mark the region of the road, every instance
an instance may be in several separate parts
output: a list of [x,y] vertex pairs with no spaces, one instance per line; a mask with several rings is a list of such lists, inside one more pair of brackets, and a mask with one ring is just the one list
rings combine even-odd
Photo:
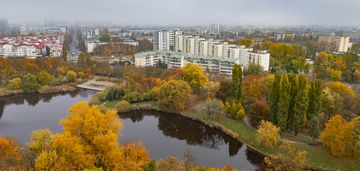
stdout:
[[69,56],[69,61],[76,62],[78,61],[78,57],[80,53],[78,42],[78,36],[76,31],[73,35],[72,40],[70,47],[70,53],[67,55],[69,55],[68,58]]

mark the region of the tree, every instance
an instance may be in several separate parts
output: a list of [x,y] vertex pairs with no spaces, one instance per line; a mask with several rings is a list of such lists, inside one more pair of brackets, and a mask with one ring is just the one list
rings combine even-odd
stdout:
[[52,75],[45,71],[41,71],[38,75],[38,79],[40,84],[43,85],[50,85],[52,82],[54,78]]
[[37,78],[35,75],[30,74],[26,74],[22,79],[22,88],[24,91],[25,92],[32,92],[36,91],[40,88],[40,84],[38,83]]
[[320,137],[324,142],[325,146],[329,149],[332,154],[336,156],[344,156],[346,153],[346,137],[348,129],[347,122],[343,119],[341,115],[336,115],[330,119],[325,125],[325,129],[321,132]]
[[184,81],[180,80],[171,80],[164,83],[164,84],[160,86],[160,90],[158,100],[159,98],[158,103],[159,107],[165,110],[181,111],[188,107],[189,100],[191,100],[191,96],[192,90],[188,83]]
[[245,73],[243,74],[248,75],[257,75],[261,74],[264,70],[262,66],[258,64],[254,63],[250,63],[246,69],[245,68]]
[[122,98],[125,100],[131,103],[134,102],[139,102],[144,100],[144,98],[142,94],[136,91],[133,91],[128,93]]
[[8,81],[7,88],[10,90],[20,90],[22,87],[22,80],[19,78],[15,78],[13,79]]
[[188,83],[195,92],[199,91],[201,88],[205,86],[208,81],[208,76],[204,71],[202,67],[196,64],[189,63],[182,69],[181,73],[182,79]]
[[314,138],[318,138],[320,133],[320,130],[319,125],[320,125],[318,117],[312,117],[309,122],[309,124],[310,136]]
[[75,82],[76,80],[77,75],[76,72],[72,71],[68,71],[66,75],[67,75],[67,79],[71,82]]
[[242,120],[245,116],[246,115],[245,110],[241,104],[240,102],[232,101],[232,102],[230,105],[229,102],[226,102],[225,108],[225,112],[231,117],[233,117],[233,118]]
[[224,108],[224,105],[221,100],[217,99],[208,99],[205,104],[206,108],[206,110],[209,116],[216,114],[222,113]]
[[259,100],[257,100],[252,104],[251,104],[250,108],[247,114],[249,114],[248,115],[251,125],[256,126],[258,126],[260,124],[261,120],[269,120],[269,110],[266,104],[266,103],[263,102]]
[[242,96],[242,78],[243,74],[242,73],[242,69],[240,65],[236,64],[234,64],[232,72],[233,72],[232,77],[232,85],[233,95],[236,100],[240,100]]
[[320,109],[321,111],[322,93],[322,81],[320,80],[313,80],[311,83],[310,88],[308,93],[309,101],[307,116],[307,119],[310,120],[314,117],[316,118],[319,117]]
[[347,136],[347,146],[346,144],[347,149],[347,153],[351,156],[356,157],[354,158],[360,159],[360,117],[355,117],[350,121],[348,125],[349,127],[349,133]]
[[51,150],[52,138],[52,132],[48,129],[40,129],[42,130],[33,131],[31,137],[30,141],[28,145],[29,149],[36,153],[37,154],[41,153],[43,151],[49,151]]
[[252,44],[252,40],[250,39],[243,39],[239,41],[239,45],[243,45],[247,48],[249,48],[251,45]]
[[15,141],[11,139],[3,137],[0,137],[0,170],[24,170],[26,169],[20,167],[24,166],[24,164],[22,151],[20,145]]
[[355,97],[356,94],[355,93],[349,86],[342,82],[338,82],[340,81],[336,82],[329,82],[327,83],[327,87],[334,92],[341,94],[343,94],[353,97]]
[[269,99],[269,104],[271,116],[270,118],[273,123],[276,123],[276,116],[278,113],[279,107],[279,103],[281,91],[281,75],[278,71],[276,74],[275,72],[275,77],[272,86]]
[[306,170],[307,164],[307,153],[306,151],[302,151],[298,152],[296,149],[296,147],[295,143],[289,141],[285,141],[280,147],[281,152],[275,155],[271,156],[271,158],[265,157],[265,162],[267,165],[267,167],[269,167],[276,171],[282,171],[280,170],[289,171],[299,171]]
[[287,75],[285,75],[281,78],[280,87],[280,95],[278,103],[278,111],[275,117],[277,125],[282,129],[280,130],[285,130],[287,127],[287,123],[289,114],[290,102],[291,98],[290,91],[291,86],[288,79]]
[[124,100],[122,100],[118,102],[115,107],[116,108],[118,112],[129,112],[131,109],[131,105],[128,101]]
[[280,137],[279,133],[280,129],[271,123],[272,122],[262,120],[260,123],[260,125],[257,131],[257,141],[262,145],[265,147],[269,148],[273,148],[278,144]]
[[[117,113],[113,110],[103,110],[98,106],[91,106],[85,102],[81,102],[76,104],[69,109],[69,115],[60,122],[63,127],[64,132],[54,136],[48,136],[48,132],[44,131],[34,134],[32,143],[30,145],[38,148],[33,148],[33,150],[43,149],[36,159],[35,163],[36,169],[61,170],[82,170],[88,168],[102,168],[105,170],[140,170],[143,165],[149,162],[149,158],[147,152],[141,144],[118,145],[118,135],[122,124],[117,117]],[[51,142],[50,148],[43,148],[47,143],[43,142]]]
[[105,92],[105,96],[106,100],[110,101],[122,99],[125,94],[125,90],[123,88],[119,87],[112,87],[108,88]]
[[296,135],[302,130],[304,126],[308,108],[308,95],[306,85],[306,79],[304,76],[300,76],[298,82],[298,90],[296,96],[294,100],[293,109],[292,113],[289,115],[292,115],[291,119],[289,120],[289,124],[290,130],[294,131],[295,135]]

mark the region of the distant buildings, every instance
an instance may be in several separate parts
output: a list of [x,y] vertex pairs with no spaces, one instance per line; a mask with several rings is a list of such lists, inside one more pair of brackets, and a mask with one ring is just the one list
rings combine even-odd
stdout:
[[350,47],[350,37],[329,36],[320,36],[318,41],[319,45],[319,49],[320,51],[333,52],[337,52],[344,53],[348,51]]
[[59,57],[62,55],[63,51],[64,36],[61,34],[50,34],[46,35],[42,35],[34,37],[13,37],[0,39],[0,56],[13,57],[29,57],[50,56]]
[[135,65],[140,66],[153,66],[157,64],[159,60],[168,64],[168,68],[181,67],[190,62],[199,64],[213,72],[217,72],[221,74],[232,75],[232,72],[229,71],[227,67],[231,66],[230,71],[233,64],[240,64],[243,68],[247,68],[252,62],[263,67],[264,71],[269,71],[270,55],[267,51],[258,52],[254,52],[252,48],[245,48],[245,46],[238,46],[234,44],[228,44],[227,42],[210,39],[201,38],[200,36],[184,35],[180,30],[168,31],[164,30],[156,33],[155,34],[154,50],[159,52],[140,53],[135,56]]
[[109,44],[106,42],[101,42],[98,40],[86,40],[85,43],[86,52],[89,53],[93,53],[95,48],[98,46],[103,45]]

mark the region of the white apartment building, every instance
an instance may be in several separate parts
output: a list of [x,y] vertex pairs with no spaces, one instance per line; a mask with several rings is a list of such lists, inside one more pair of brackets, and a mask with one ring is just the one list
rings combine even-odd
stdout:
[[176,48],[175,45],[176,38],[174,38],[178,35],[182,35],[182,32],[178,30],[169,31],[165,30],[161,30],[163,31],[156,32],[155,35],[155,40],[153,46],[154,50],[167,51],[175,51]]
[[85,41],[85,45],[87,53],[93,53],[95,48],[98,46],[102,45],[106,45],[108,43],[106,42],[101,42],[97,40],[91,40],[89,41]]

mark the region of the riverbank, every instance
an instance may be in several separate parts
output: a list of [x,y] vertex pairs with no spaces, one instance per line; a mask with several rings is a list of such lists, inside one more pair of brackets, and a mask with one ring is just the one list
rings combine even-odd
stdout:
[[[182,116],[196,121],[200,121],[210,127],[216,128],[221,130],[225,133],[237,139],[256,151],[264,155],[269,157],[279,152],[279,148],[270,149],[262,147],[256,140],[256,131],[254,128],[247,126],[244,121],[236,120],[227,117],[223,115],[208,116],[199,105],[194,107],[196,110],[189,112],[181,112],[163,111],[159,110],[156,106],[156,101],[152,101],[148,102],[144,102],[140,103],[132,104],[132,109],[137,110],[155,110],[157,111],[178,114]],[[354,159],[348,158],[342,158],[333,156],[322,146],[314,146],[303,143],[296,142],[298,147],[298,150],[303,151],[307,151],[307,155],[309,168],[313,170],[334,170],[353,171],[360,170],[360,161]],[[117,102],[108,102],[103,105],[108,108],[113,108]]]
[[[71,92],[76,90],[76,88],[74,85],[70,85],[66,84],[65,85],[55,86],[44,86],[40,88],[40,89],[35,92],[30,92],[33,93],[45,94],[56,93],[62,93]],[[22,90],[8,90],[4,88],[3,88],[1,89],[0,90],[0,97],[13,96],[11,95],[27,94]]]

